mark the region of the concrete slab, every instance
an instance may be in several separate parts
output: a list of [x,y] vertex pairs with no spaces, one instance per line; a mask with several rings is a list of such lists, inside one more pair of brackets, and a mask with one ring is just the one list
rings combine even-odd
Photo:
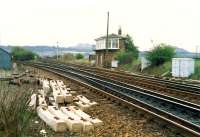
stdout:
[[54,87],[52,88],[53,92],[53,95],[56,103],[64,103],[64,97],[62,93],[61,93],[59,88],[58,87]]
[[37,110],[38,116],[48,125],[55,131],[58,132],[62,132],[66,131],[67,128],[66,125],[65,121],[59,117],[54,115],[51,113],[50,113],[48,109],[43,107],[38,107]]
[[96,127],[103,125],[103,122],[100,120],[96,118],[92,117],[84,112],[82,110],[75,106],[69,106],[70,109],[76,113],[74,114],[76,114],[84,119],[88,120],[89,121]]
[[62,87],[60,88],[59,88],[61,92],[64,97],[64,101],[68,103],[71,103],[73,101],[73,97],[72,94],[69,93],[66,88]]
[[56,80],[57,85],[59,86],[63,86],[64,84],[65,83],[61,80]]
[[68,107],[61,107],[60,110],[64,113],[73,118],[76,120],[80,120],[83,126],[83,132],[87,132],[93,130],[94,128],[93,124],[85,119],[84,119],[77,115]]
[[68,129],[73,132],[81,132],[83,127],[83,125],[80,120],[76,120],[73,118],[64,113],[56,107],[54,106],[48,106],[48,110],[53,114],[61,118],[66,121],[67,127]]
[[31,97],[31,99],[28,106],[34,108],[32,109],[36,109],[37,101],[37,94],[33,94]]
[[84,96],[82,95],[77,95],[77,98],[84,103],[91,105],[90,106],[98,104],[96,102],[92,101],[91,101]]
[[79,102],[75,102],[75,103],[80,109],[84,111],[85,110],[86,110],[90,107],[92,106],[81,101],[77,101]]
[[57,86],[57,84],[55,80],[50,80],[50,87],[52,88],[56,86]]
[[46,102],[45,97],[41,95],[38,95],[38,105],[43,107],[47,107],[48,106]]

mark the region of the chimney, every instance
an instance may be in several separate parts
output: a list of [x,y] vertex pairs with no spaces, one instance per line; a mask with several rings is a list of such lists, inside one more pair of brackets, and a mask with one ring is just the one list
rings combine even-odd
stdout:
[[121,25],[118,30],[118,35],[122,35]]

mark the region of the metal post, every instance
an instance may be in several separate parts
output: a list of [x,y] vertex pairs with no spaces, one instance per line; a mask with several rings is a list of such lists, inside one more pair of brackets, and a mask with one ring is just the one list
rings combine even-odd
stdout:
[[197,54],[198,50],[198,46],[196,44],[196,60],[198,55]]
[[57,61],[58,59],[58,49],[59,45],[58,47],[58,41],[57,44]]
[[109,12],[107,12],[107,28],[106,41],[106,52],[104,60],[106,68],[107,66],[108,68],[108,59],[106,57],[108,54],[108,42],[109,38],[108,40],[109,28]]

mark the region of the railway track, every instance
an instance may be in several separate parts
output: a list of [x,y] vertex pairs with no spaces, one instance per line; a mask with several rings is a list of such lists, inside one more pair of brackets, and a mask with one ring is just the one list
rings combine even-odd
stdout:
[[200,94],[200,86],[191,84],[183,83],[170,80],[163,79],[154,77],[147,76],[136,74],[124,73],[126,72],[120,71],[113,71],[108,69],[92,67],[82,65],[72,64],[68,64],[71,66],[82,69],[87,70],[89,70],[98,73],[103,73],[108,75],[112,75],[116,78],[122,78],[126,80],[128,82],[132,82],[134,80],[142,80],[151,81],[148,83],[153,84],[159,84],[161,86],[165,86],[167,88],[176,89],[180,91],[186,91],[192,93]]
[[[72,64],[64,64],[56,62],[52,62],[59,65],[71,67],[81,70],[91,72],[98,75],[105,77],[107,77],[113,80],[118,80],[118,81],[130,84],[139,86],[153,90],[156,92],[164,94],[178,98],[186,100],[193,103],[200,104],[200,99],[199,101],[200,95],[200,87],[189,84],[188,84],[177,82],[150,77],[139,75],[133,74],[135,75],[124,73],[126,72],[108,70],[108,69],[92,67],[82,65]],[[49,61],[44,61],[47,63],[49,63]],[[182,87],[183,85],[183,88],[179,88]],[[195,88],[192,87],[194,86]]]
[[30,65],[53,72],[66,77],[69,76],[77,81],[81,81],[81,82],[93,87],[98,91],[103,92],[111,97],[117,98],[117,100],[121,100],[124,104],[125,101],[127,107],[133,106],[138,108],[143,111],[147,112],[155,117],[159,118],[181,129],[185,132],[189,133],[195,136],[200,136],[200,106],[181,100],[164,95],[155,93],[155,92],[134,86],[129,85],[118,81],[114,81],[110,79],[99,76],[90,72],[85,71],[69,67],[56,64],[40,63],[34,63]]

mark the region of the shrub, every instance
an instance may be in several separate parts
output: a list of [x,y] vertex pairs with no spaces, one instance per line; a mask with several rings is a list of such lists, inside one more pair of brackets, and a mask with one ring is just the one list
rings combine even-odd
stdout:
[[115,56],[116,58],[119,62],[119,64],[128,64],[132,63],[133,60],[138,58],[138,53],[139,53],[138,49],[134,44],[132,39],[128,34],[125,39],[124,45],[125,43],[125,49],[122,49],[118,52],[117,53]]
[[134,57],[134,53],[132,52],[127,52],[124,50],[121,50],[116,54],[117,58],[118,62],[119,60],[119,64],[129,64],[133,61]]
[[147,60],[148,60],[152,63],[150,64],[153,65],[157,66],[162,64],[166,62],[171,60],[175,54],[175,48],[172,47],[172,46],[162,43],[160,44],[155,47],[148,53],[147,54],[147,58],[146,56]]
[[84,58],[84,55],[80,53],[79,53],[77,54],[76,55],[76,59],[79,60]]
[[127,35],[125,39],[125,44],[124,42],[125,46],[125,51],[128,52],[132,52],[133,59],[137,59],[138,57],[139,51],[137,47],[135,46],[133,41],[131,37],[132,36]]
[[75,60],[74,54],[70,53],[65,53],[63,56],[63,60],[66,61],[71,61]]
[[31,60],[36,59],[34,58],[39,56],[38,55],[32,52],[21,47],[13,47],[12,50],[11,54],[12,54],[14,60],[20,61]]

